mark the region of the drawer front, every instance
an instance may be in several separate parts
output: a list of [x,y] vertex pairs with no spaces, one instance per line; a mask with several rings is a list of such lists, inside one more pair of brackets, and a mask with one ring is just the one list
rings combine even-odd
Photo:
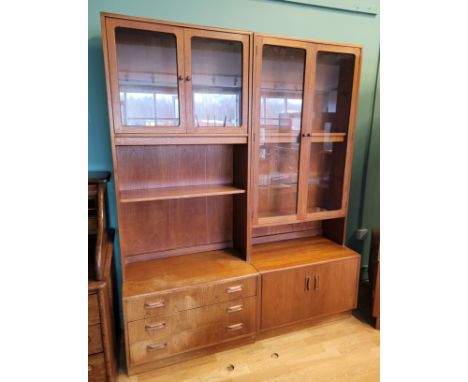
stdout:
[[95,324],[97,325],[92,325],[88,326],[88,355],[98,353],[103,351],[102,342],[101,325],[99,324]]
[[106,372],[104,354],[100,353],[88,356],[88,382],[106,382]]
[[197,286],[180,292],[162,293],[149,296],[144,298],[129,299],[125,300],[126,318],[127,322],[153,317],[162,318],[178,312],[227,301],[254,296],[256,295],[257,276],[236,280],[224,281],[220,283]]
[[100,323],[100,316],[99,312],[98,295],[96,294],[90,294],[92,295],[88,295],[88,323],[89,325],[93,325],[99,323]]
[[172,352],[171,347],[170,337],[166,337],[155,340],[146,340],[137,342],[130,345],[130,355],[131,363],[136,364],[143,363],[163,358],[170,356]]
[[127,322],[148,318],[159,318],[171,315],[172,301],[173,296],[168,293],[164,294],[158,294],[136,299],[129,299],[124,302]]
[[256,328],[256,297],[249,297],[251,298],[241,299],[182,312],[173,316],[172,327],[173,333],[172,340],[173,352],[178,353],[188,351],[222,342],[227,340],[255,332]]
[[166,317],[164,318],[151,318],[130,322],[127,324],[128,332],[128,340],[130,344],[142,341],[149,340],[155,340],[167,337],[171,334],[171,317]]
[[179,312],[204,306],[247,297],[255,296],[256,294],[257,276],[231,281],[227,281],[220,283],[207,285],[198,287],[182,292],[177,293],[174,297],[174,311]]

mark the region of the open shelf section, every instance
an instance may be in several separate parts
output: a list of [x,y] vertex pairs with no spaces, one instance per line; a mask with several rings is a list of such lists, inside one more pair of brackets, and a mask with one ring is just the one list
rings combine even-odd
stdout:
[[127,203],[151,201],[176,199],[193,198],[211,196],[238,194],[245,193],[245,190],[230,185],[218,184],[213,184],[209,185],[183,186],[144,189],[126,190],[121,191],[121,197],[120,201],[123,203]]
[[240,256],[234,249],[223,249],[220,250],[196,253],[128,264],[126,267],[126,279],[123,284],[123,289],[122,293],[124,298],[176,288],[182,288],[195,285],[200,283],[213,282],[234,278],[239,278],[251,276],[256,274],[256,269],[239,257]]
[[357,253],[328,239],[321,236],[296,239],[253,245],[250,260],[251,264],[260,272],[265,272],[288,268],[317,264],[324,262],[346,258],[359,256]]

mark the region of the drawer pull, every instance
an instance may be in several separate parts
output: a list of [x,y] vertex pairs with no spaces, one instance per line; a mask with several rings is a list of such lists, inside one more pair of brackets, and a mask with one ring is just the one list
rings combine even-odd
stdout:
[[315,283],[314,288],[315,290],[319,290],[319,283],[320,279],[318,274],[317,273],[314,277],[315,281],[314,279],[315,282],[314,285]]
[[231,313],[233,312],[240,311],[244,308],[243,307],[242,305],[237,305],[229,307],[226,310],[227,313]]
[[145,326],[145,330],[148,331],[164,329],[166,327],[166,323],[164,322],[157,322],[159,323],[151,324],[146,324]]
[[230,325],[226,327],[227,331],[233,331],[240,330],[242,329],[244,324],[242,323],[238,323],[236,324]]
[[234,293],[242,291],[242,285],[235,285],[237,286],[232,286],[227,288],[226,291],[226,293]]
[[147,346],[147,351],[152,351],[159,350],[163,349],[167,347],[167,343],[160,343],[158,344],[152,344]]
[[152,309],[164,307],[165,305],[164,301],[161,301],[163,300],[152,303],[145,303],[144,306],[145,309]]

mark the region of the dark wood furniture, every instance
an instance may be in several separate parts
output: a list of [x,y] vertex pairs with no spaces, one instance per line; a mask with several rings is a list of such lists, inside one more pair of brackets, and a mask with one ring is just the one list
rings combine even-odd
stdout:
[[94,382],[115,381],[117,373],[115,329],[114,323],[112,266],[113,248],[113,231],[106,228],[106,224],[104,204],[105,185],[111,176],[109,172],[89,172],[88,177],[88,260],[88,380]]
[[371,246],[369,266],[369,284],[371,289],[372,307],[372,315],[375,320],[375,327],[380,330],[380,228],[372,228]]
[[159,367],[255,339],[258,335],[306,321],[349,312],[355,307],[360,257],[344,245],[361,51],[359,46],[319,42],[103,13],[101,18],[121,251],[126,359],[129,374]]

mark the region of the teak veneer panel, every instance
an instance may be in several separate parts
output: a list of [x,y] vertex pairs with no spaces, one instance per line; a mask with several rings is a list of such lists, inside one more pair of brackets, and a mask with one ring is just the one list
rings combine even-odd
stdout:
[[352,257],[359,257],[359,254],[347,248],[322,237],[313,237],[311,238],[303,238],[270,243],[258,244],[253,246],[251,256],[251,264],[260,272],[265,272],[320,263]]
[[127,264],[127,278],[123,285],[123,289],[122,294],[124,298],[158,292],[170,289],[182,288],[188,286],[250,276],[254,276],[258,273],[253,266],[236,256],[236,251],[229,249],[220,250],[153,260],[145,262]]
[[171,187],[167,187],[150,189],[130,190],[121,191],[121,202],[125,203],[158,200],[163,200],[178,199],[225,195],[238,194],[245,193],[245,190],[229,185],[220,185],[214,184],[212,185],[201,185],[191,186]]

